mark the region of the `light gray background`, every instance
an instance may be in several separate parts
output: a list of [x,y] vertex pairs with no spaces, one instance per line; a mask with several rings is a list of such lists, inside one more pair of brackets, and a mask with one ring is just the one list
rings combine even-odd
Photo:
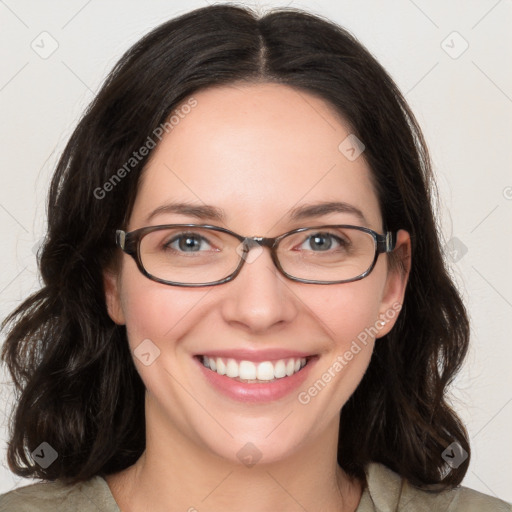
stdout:
[[[453,387],[454,405],[466,423],[472,440],[473,458],[463,485],[512,501],[512,397],[511,376],[512,346],[509,326],[512,318],[512,137],[512,2],[508,0],[453,1],[398,0],[293,1],[287,4],[322,14],[349,29],[371,50],[398,83],[418,118],[430,148],[441,194],[441,227],[453,275],[462,290],[472,321],[472,346],[467,362]],[[207,4],[203,1],[147,0],[143,2],[86,0],[56,1],[0,0],[0,110],[0,176],[0,231],[2,239],[0,287],[0,317],[4,318],[20,301],[39,286],[34,251],[44,232],[46,191],[55,163],[80,115],[91,100],[105,76],[124,51],[153,27],[176,15]],[[6,411],[13,397],[4,371],[0,393],[0,493],[31,482],[11,474],[5,461]],[[260,9],[287,5],[279,2],[244,2]],[[59,47],[49,56],[53,44]]]

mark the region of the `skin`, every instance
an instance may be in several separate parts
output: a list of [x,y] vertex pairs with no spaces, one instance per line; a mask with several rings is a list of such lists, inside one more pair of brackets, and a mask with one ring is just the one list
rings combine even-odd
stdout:
[[[362,280],[338,285],[316,285],[289,281],[275,268],[267,248],[232,281],[214,287],[182,288],[153,282],[141,274],[132,258],[123,253],[119,272],[104,271],[105,289],[109,314],[116,323],[126,325],[131,351],[147,338],[160,349],[160,356],[147,367],[134,356],[134,362],[146,388],[147,449],[135,465],[106,479],[122,511],[204,510],[213,511],[324,510],[355,511],[362,493],[361,482],[349,478],[336,463],[339,411],[362,379],[377,339],[372,338],[306,406],[298,401],[297,392],[306,390],[326,372],[340,354],[344,354],[358,335],[403,300],[410,264],[410,239],[407,231],[398,231],[397,252],[407,272],[390,271],[386,255],[380,255],[372,273]],[[195,218],[167,212],[146,222],[147,215],[157,207],[173,200],[218,206],[226,212],[226,223],[210,222],[247,236],[276,236],[295,228],[333,223],[363,225],[353,213],[334,213],[292,223],[285,218],[290,208],[319,201],[344,201],[361,209],[367,221],[366,226],[383,233],[382,218],[364,154],[352,162],[337,148],[351,130],[321,98],[281,85],[264,83],[223,86],[194,93],[198,105],[161,139],[145,169],[127,230],[165,223],[203,223]],[[191,356],[213,349],[284,348],[304,350],[319,357],[305,384],[279,401],[255,404],[239,402],[221,395],[204,380]],[[250,441],[263,455],[258,463],[249,469],[238,459],[237,452]],[[378,330],[378,339],[391,331],[397,315]]]

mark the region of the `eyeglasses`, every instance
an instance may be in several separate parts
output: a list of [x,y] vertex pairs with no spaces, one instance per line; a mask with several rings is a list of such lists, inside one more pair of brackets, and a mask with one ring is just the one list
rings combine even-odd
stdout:
[[380,253],[392,252],[396,244],[396,232],[387,232],[382,235],[368,228],[348,225],[325,225],[313,227],[298,228],[274,238],[256,237],[245,237],[224,228],[208,225],[184,224],[173,224],[145,227],[129,232],[116,230],[116,245],[133,258],[142,274],[157,282],[175,286],[196,287],[217,285],[233,280],[239,273],[245,262],[252,262],[251,249],[261,253],[264,247],[269,247],[274,264],[283,275],[294,281],[315,284],[340,284],[362,279],[372,272]]

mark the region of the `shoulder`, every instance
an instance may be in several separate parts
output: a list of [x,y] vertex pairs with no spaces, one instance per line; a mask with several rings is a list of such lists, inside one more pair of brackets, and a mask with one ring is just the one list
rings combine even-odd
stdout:
[[409,512],[437,511],[456,512],[512,512],[512,505],[504,501],[468,488],[460,486],[453,489],[441,491],[432,491],[421,489],[410,484],[398,474],[381,464],[371,462],[366,469],[367,485],[357,512],[403,510]]
[[88,480],[72,485],[67,485],[60,481],[42,482],[35,483],[17,488],[0,496],[0,512],[67,512],[71,510],[79,510],[83,512],[91,511],[114,512],[120,512],[105,480],[98,475]]

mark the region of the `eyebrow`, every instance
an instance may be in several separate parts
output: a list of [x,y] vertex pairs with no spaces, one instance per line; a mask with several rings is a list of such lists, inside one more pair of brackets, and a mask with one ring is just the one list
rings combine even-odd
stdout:
[[326,215],[332,213],[347,213],[355,215],[362,223],[366,224],[367,221],[362,211],[354,206],[344,202],[330,201],[332,202],[323,202],[319,203],[302,205],[291,210],[288,215],[290,220],[302,220],[311,217],[316,217]]
[[[314,217],[318,217],[332,213],[347,213],[355,215],[363,224],[367,224],[367,220],[361,210],[345,202],[333,201],[302,205],[291,209],[285,217],[292,221],[303,220]],[[194,217],[200,220],[212,220],[223,223],[226,219],[226,215],[223,209],[211,205],[180,202],[172,202],[158,207],[149,214],[146,221],[150,221],[155,216],[166,213],[175,213]]]
[[146,220],[149,221],[156,216],[165,213],[176,213],[189,216],[194,217],[200,220],[213,220],[221,222],[224,222],[226,215],[222,209],[211,205],[198,205],[190,203],[173,202],[160,206],[149,214]]

